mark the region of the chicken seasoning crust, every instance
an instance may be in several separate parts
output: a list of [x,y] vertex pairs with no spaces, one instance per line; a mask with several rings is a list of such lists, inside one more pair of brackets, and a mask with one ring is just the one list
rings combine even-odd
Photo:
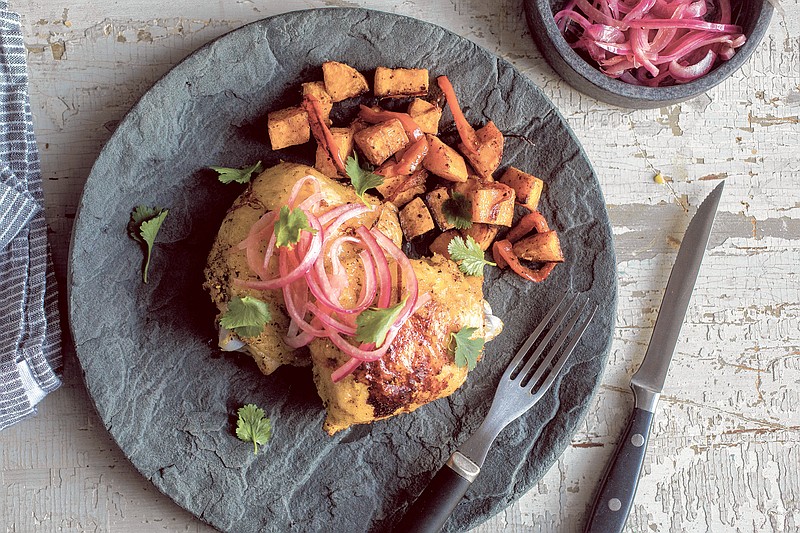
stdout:
[[[563,257],[556,234],[536,209],[544,187],[541,179],[509,166],[498,182],[493,175],[502,161],[503,135],[491,121],[476,131],[466,121],[447,77],[436,78],[441,97],[431,96],[427,69],[376,68],[373,94],[397,107],[408,100],[405,113],[362,104],[355,121],[334,127],[330,117],[335,103],[365,94],[370,88],[365,76],[349,65],[331,61],[322,65],[322,81],[303,82],[301,104],[269,113],[267,130],[273,150],[316,140],[315,168],[284,162],[257,175],[232,205],[221,226],[208,258],[205,287],[219,311],[220,348],[250,352],[263,373],[270,374],[282,365],[312,366],[313,380],[327,412],[324,428],[330,435],[348,427],[406,413],[457,390],[483,354],[483,344],[499,333],[503,326],[484,300],[482,288],[484,265],[495,265],[483,255],[491,248],[494,261],[531,281],[542,281]],[[444,101],[452,110],[461,142],[454,149],[438,137]],[[401,251],[405,242],[427,243],[429,252],[414,260]],[[514,224],[515,205],[531,212]]]

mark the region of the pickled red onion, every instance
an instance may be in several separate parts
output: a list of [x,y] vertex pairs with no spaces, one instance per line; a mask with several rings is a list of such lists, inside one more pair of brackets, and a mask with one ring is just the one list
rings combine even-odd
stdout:
[[571,47],[588,55],[606,75],[629,83],[658,87],[690,82],[708,73],[720,61],[730,59],[746,39],[740,26],[733,24],[730,0],[572,0],[560,11],[554,15],[555,20]]
[[[374,361],[384,354],[402,326],[416,309],[431,299],[429,294],[420,295],[416,275],[409,259],[390,239],[377,229],[370,230],[360,224],[355,230],[355,236],[341,233],[340,226],[374,208],[360,204],[345,204],[320,213],[325,205],[325,197],[318,180],[312,176],[306,176],[295,184],[287,200],[288,208],[301,208],[314,232],[301,231],[299,241],[293,245],[277,247],[274,229],[278,219],[277,211],[267,213],[254,224],[247,236],[235,249],[245,251],[249,268],[258,276],[257,280],[234,279],[234,284],[257,290],[281,290],[290,323],[283,340],[292,348],[304,347],[317,338],[326,338],[352,359],[336,372],[337,380],[343,378],[365,361]],[[356,315],[371,306],[388,308],[392,300],[392,276],[389,257],[400,267],[397,282],[404,285],[405,304],[380,347],[362,344],[356,346],[344,337],[354,337],[356,333]],[[340,258],[345,242],[362,249],[357,256],[363,273],[360,294],[353,307],[346,307],[339,301],[350,280]],[[310,183],[312,191],[301,200],[301,190]],[[331,264],[332,275],[325,268],[326,260]]]

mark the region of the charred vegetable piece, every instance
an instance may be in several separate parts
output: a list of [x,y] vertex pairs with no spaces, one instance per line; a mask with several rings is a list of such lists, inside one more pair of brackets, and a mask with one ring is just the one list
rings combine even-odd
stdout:
[[405,147],[409,144],[409,139],[400,121],[396,119],[392,119],[387,121],[376,124],[360,131],[353,136],[356,144],[367,159],[374,165],[380,165],[399,150]]
[[542,233],[535,233],[521,239],[513,244],[513,251],[516,256],[523,259],[534,262],[564,262],[564,257],[560,245],[559,239],[555,231],[547,231]]
[[459,232],[454,229],[443,232],[439,236],[438,235],[430,245],[429,249],[432,254],[439,254],[451,260],[449,249],[450,242],[456,237],[459,237]]
[[338,102],[364,93],[368,91],[368,85],[366,79],[362,74],[352,67],[343,63],[331,61],[323,63],[322,68],[325,88],[333,102]]
[[466,164],[462,156],[455,150],[443,142],[437,137],[433,135],[427,134],[429,150],[428,154],[423,161],[423,165],[426,169],[440,177],[447,180],[457,182],[466,182],[468,177]]
[[412,69],[402,68],[392,69],[384,67],[377,67],[374,79],[374,92],[376,97],[414,96],[427,94],[429,82],[428,69]]
[[384,199],[398,207],[402,207],[416,197],[425,193],[428,173],[425,169],[421,168],[410,176],[400,175],[385,178],[384,183],[376,188],[384,198]]
[[420,197],[416,197],[411,201],[400,211],[399,216],[401,226],[404,234],[409,241],[426,233],[434,228],[434,222],[428,209]]
[[307,143],[310,139],[310,132],[309,119],[306,110],[301,107],[292,107],[268,113],[268,133],[273,151],[291,146]]
[[320,103],[322,113],[322,117],[327,124],[331,125],[330,116],[333,104],[330,94],[325,89],[324,82],[319,81],[302,83],[302,94],[304,97],[309,94],[315,96]]
[[480,188],[474,191],[471,198],[472,202],[472,221],[476,223],[492,224],[502,226],[511,226],[513,221],[515,194],[512,188],[500,183],[487,183]]
[[443,187],[439,187],[426,194],[426,202],[435,222],[441,231],[446,231],[455,227],[453,223],[449,221],[444,209],[444,205],[450,198],[450,194],[447,188]]
[[461,234],[466,238],[471,237],[476,241],[480,248],[484,251],[488,250],[497,235],[499,231],[499,227],[493,225],[480,223],[473,223],[471,227],[467,229],[461,230]]
[[408,113],[411,117],[419,126],[424,133],[428,133],[433,135],[437,135],[439,131],[439,124],[442,114],[442,109],[437,105],[422,99],[416,98],[409,104]]
[[[339,156],[343,162],[353,154],[353,131],[349,128],[342,128],[332,127],[329,131],[338,150]],[[340,177],[336,165],[328,152],[322,145],[318,144],[316,151],[316,158],[314,167],[322,173],[330,177],[336,178]]]
[[517,202],[532,211],[536,212],[543,188],[544,182],[540,179],[532,175],[522,171],[514,167],[509,167],[499,181],[511,187],[515,190]]

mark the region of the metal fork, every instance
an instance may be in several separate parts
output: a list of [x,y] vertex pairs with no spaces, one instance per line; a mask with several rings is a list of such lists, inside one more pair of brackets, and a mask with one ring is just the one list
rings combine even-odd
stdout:
[[[409,508],[396,530],[403,533],[438,532],[444,524],[480,471],[491,445],[501,430],[537,403],[550,388],[595,314],[597,305],[590,306],[588,297],[584,297],[579,310],[562,330],[559,336],[543,359],[542,354],[581,296],[579,293],[556,315],[570,295],[565,295],[547,314],[527,339],[509,364],[501,378],[488,414],[477,430],[455,451],[418,498]],[[543,337],[539,338],[552,319],[553,323]],[[580,318],[585,315],[583,321],[576,327]],[[535,342],[537,347],[529,353]]]

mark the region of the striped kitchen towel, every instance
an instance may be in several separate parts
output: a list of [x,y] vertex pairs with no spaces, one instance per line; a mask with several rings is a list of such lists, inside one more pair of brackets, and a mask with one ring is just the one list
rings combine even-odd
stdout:
[[61,345],[56,286],[48,247],[38,149],[36,145],[27,90],[26,54],[18,15],[7,10],[7,2],[0,0],[0,430],[34,413],[37,405],[48,393],[59,387],[61,383],[55,372],[61,365]]

